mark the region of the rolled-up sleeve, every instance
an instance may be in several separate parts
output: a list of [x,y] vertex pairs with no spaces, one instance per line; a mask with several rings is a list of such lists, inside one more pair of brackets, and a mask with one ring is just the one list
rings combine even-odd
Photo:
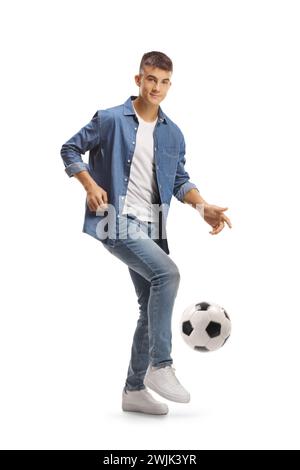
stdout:
[[199,191],[197,187],[194,183],[190,182],[190,177],[188,173],[185,169],[185,165],[186,161],[185,156],[185,140],[182,134],[181,139],[180,150],[179,157],[174,185],[173,194],[180,202],[184,202],[183,200],[186,193],[192,189],[196,189]]
[[66,142],[62,145],[60,153],[65,167],[65,170],[69,177],[84,170],[89,170],[88,164],[83,161],[81,155],[99,145],[100,145],[100,114],[98,110],[89,123],[83,127]]

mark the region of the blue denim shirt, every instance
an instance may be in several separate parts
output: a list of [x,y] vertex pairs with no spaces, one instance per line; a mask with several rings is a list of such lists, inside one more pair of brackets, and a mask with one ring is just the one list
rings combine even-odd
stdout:
[[[100,186],[107,192],[109,205],[115,209],[99,213],[90,210],[86,201],[83,231],[84,232],[114,247],[117,236],[119,220],[124,205],[130,173],[130,169],[135,148],[137,130],[139,125],[132,103],[136,96],[130,96],[123,104],[96,112],[90,122],[82,128],[62,146],[61,153],[66,173],[70,177],[83,170],[87,170],[96,182]],[[197,188],[195,184],[189,181],[189,175],[185,169],[185,142],[183,134],[179,128],[159,107],[158,118],[153,134],[154,142],[154,159],[158,190],[160,198],[162,237],[165,241],[165,251],[169,254],[166,232],[166,222],[172,195],[182,202],[185,194],[193,188]],[[104,237],[103,228],[104,217],[115,230],[109,230]],[[88,164],[83,161],[81,155],[89,150],[89,159]]]

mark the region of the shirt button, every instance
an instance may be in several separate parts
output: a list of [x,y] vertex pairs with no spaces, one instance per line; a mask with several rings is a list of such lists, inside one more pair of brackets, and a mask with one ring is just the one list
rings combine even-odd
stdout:
[[124,200],[124,197],[126,196],[122,196],[121,199]]
[[154,150],[156,151],[157,149],[155,146]]
[[137,130],[137,127],[133,128],[136,130]]
[[156,168],[159,169],[159,165],[157,165]]
[[126,177],[123,179],[126,181],[129,179]]
[[132,144],[135,144],[135,141],[133,141]]
[[129,164],[131,160],[127,160],[127,161]]

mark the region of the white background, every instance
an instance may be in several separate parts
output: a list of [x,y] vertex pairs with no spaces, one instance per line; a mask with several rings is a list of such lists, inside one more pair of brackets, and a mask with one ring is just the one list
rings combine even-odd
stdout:
[[[181,2],[170,0],[160,2],[83,0],[37,1],[2,1],[0,14],[1,54],[1,223],[0,446],[6,449],[222,449],[299,448],[299,333],[300,329],[299,284],[299,178],[300,70],[299,66],[300,10],[298,1],[254,0]],[[96,110],[123,103],[132,94],[139,94],[134,81],[143,52],[159,50],[170,56],[174,62],[173,84],[161,108],[180,126],[186,138],[186,168],[206,201],[227,207],[233,226],[212,237],[208,226],[194,209],[173,199],[168,224],[170,255],[181,271],[181,282],[173,314],[173,358],[177,376],[191,394],[190,404],[169,403],[169,415],[161,417],[121,412],[121,398],[138,311],[135,293],[125,265],[111,256],[98,241],[82,233],[85,193],[79,182],[66,176],[60,154],[61,145],[90,120]],[[181,339],[178,327],[183,309],[192,302],[214,301],[224,306],[232,318],[233,334],[222,350],[208,354],[193,352]]]

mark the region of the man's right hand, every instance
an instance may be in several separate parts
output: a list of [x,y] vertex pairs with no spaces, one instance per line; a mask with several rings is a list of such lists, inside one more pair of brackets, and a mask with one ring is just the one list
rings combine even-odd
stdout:
[[87,205],[91,211],[104,210],[107,208],[108,201],[107,192],[103,188],[99,186],[91,176],[88,171],[84,170],[75,174],[75,176],[82,184],[86,190],[87,194]]
[[107,209],[108,200],[107,193],[103,188],[99,186],[95,183],[91,188],[87,190],[87,204],[90,210],[92,211],[96,211],[100,209],[103,210]]

